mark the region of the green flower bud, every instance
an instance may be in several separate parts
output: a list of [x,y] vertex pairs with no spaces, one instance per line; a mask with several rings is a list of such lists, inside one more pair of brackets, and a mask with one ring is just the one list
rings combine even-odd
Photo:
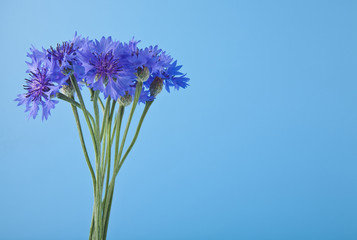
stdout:
[[63,75],[68,75],[73,73],[73,70],[71,69],[66,68],[62,70]]
[[136,70],[138,71],[134,74],[137,76],[137,80],[141,82],[143,82],[147,81],[148,77],[149,79],[150,73],[150,72],[148,68],[146,67],[142,68],[140,67]]
[[162,91],[163,87],[163,79],[159,77],[155,77],[155,78],[151,84],[150,87],[150,92],[151,96],[154,96],[155,97]]
[[130,105],[133,100],[133,97],[126,92],[126,94],[125,95],[120,97],[119,99],[118,97],[118,103],[125,107],[129,105]]
[[68,81],[66,81],[68,85],[62,85],[61,89],[60,90],[61,93],[68,97],[72,98],[74,95],[75,90],[71,82],[67,80]]

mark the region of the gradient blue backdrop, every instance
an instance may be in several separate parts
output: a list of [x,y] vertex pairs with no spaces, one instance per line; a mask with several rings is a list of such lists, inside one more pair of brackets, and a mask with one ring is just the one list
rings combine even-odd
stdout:
[[27,121],[23,106],[18,108],[13,100],[22,89],[26,75],[26,53],[31,44],[47,47],[63,40],[71,39],[75,31],[92,38],[110,35],[125,42],[133,36],[142,40],[141,46],[157,44],[177,58],[191,79],[189,89],[170,94],[162,93],[150,111],[136,146],[119,175],[108,234],[109,239],[154,240],[206,239],[279,240],[292,239],[357,240],[357,6],[356,1],[108,1],[13,1],[0,2],[0,64],[1,68],[0,171],[0,239],[87,239],[90,222],[92,203],[91,179],[85,163],[70,107],[63,103],[58,104],[47,122],[43,122],[39,119]]

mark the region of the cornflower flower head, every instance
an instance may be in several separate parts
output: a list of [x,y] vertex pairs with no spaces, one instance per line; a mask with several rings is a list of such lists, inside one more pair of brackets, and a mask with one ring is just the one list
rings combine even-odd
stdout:
[[47,119],[50,114],[50,110],[55,107],[55,104],[59,102],[50,98],[54,97],[59,90],[61,85],[65,82],[66,77],[62,74],[59,68],[54,61],[48,60],[47,56],[45,51],[40,51],[35,48],[31,48],[30,50],[31,52],[27,55],[33,60],[30,62],[26,62],[29,68],[27,71],[29,74],[29,78],[25,79],[26,83],[24,86],[26,93],[22,94],[19,94],[15,101],[18,101],[18,105],[25,105],[25,112],[29,112],[28,118],[36,118],[40,105],[42,108],[42,120]]
[[129,88],[134,76],[131,68],[127,66],[126,59],[119,55],[122,45],[116,41],[112,41],[111,37],[106,38],[102,37],[100,41],[97,40],[93,41],[87,41],[83,44],[83,48],[79,53],[79,58],[85,70],[85,80],[89,86],[94,90],[100,90],[106,99],[109,95],[112,99],[117,100],[121,96],[125,96],[125,91]]
[[[150,46],[143,49],[139,49],[136,45],[137,45],[137,41],[136,44],[132,44],[132,45],[131,49],[129,46],[130,51],[131,51],[127,58],[128,58],[128,62],[136,69],[145,67],[149,69],[151,75],[162,70],[163,68],[168,66],[168,65],[172,60],[172,58],[165,53],[165,52],[158,48],[158,46]],[[134,40],[130,41],[133,42]]]
[[62,44],[57,44],[56,48],[50,47],[47,51],[47,56],[50,61],[55,61],[58,65],[60,67],[61,71],[64,75],[69,75],[73,73],[79,82],[83,77],[84,73],[84,69],[80,62],[78,58],[78,51],[81,49],[85,39],[82,38],[75,33],[73,40],[69,41],[62,42]]
[[[177,65],[177,61],[175,59],[175,61],[162,68],[161,70],[151,75],[147,82],[143,83],[147,88],[154,89],[160,89],[159,85],[161,84],[164,85],[167,92],[170,92],[170,88],[172,87],[177,90],[181,88],[185,88],[190,85],[188,84],[189,78],[186,77],[186,75],[179,71],[182,67],[182,65]],[[159,92],[155,91],[155,96],[161,91],[161,89]],[[155,86],[151,86],[153,83]]]
[[[134,98],[138,82],[142,87],[138,102],[143,103],[152,102],[164,87],[169,93],[172,88],[177,89],[188,87],[189,78],[180,71],[181,67],[172,57],[156,45],[143,48],[138,47],[140,41],[133,38],[128,42],[113,41],[111,37],[103,37],[99,40],[90,40],[75,33],[74,38],[56,46],[41,50],[31,47],[27,55],[32,61],[27,62],[29,75],[24,86],[26,93],[17,96],[18,105],[25,105],[30,117],[35,117],[42,106],[42,119],[47,119],[51,110],[58,101],[52,99],[60,92],[68,97],[74,99],[75,90],[71,82],[72,76],[76,77],[80,92],[84,84],[92,90],[102,92],[105,98],[109,97],[125,106],[129,105]],[[63,95],[58,95],[61,99],[66,101]]]

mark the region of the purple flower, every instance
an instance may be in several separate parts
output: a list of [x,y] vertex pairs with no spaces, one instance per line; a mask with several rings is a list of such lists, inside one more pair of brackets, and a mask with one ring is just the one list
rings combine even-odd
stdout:
[[125,46],[118,42],[112,41],[111,37],[106,38],[102,37],[100,41],[97,40],[93,41],[86,41],[83,46],[82,50],[80,51],[79,58],[85,70],[85,80],[93,90],[99,90],[103,93],[105,98],[109,96],[115,100],[119,97],[125,95],[125,91],[129,88],[134,78],[134,73],[132,67],[128,66],[125,58],[119,54],[123,52],[122,48]]
[[[128,62],[136,69],[140,67],[147,67],[150,71],[151,75],[161,71],[163,68],[168,67],[169,64],[172,60],[172,58],[156,46],[150,46],[146,48],[142,49],[140,49],[135,45],[137,44],[132,44],[133,46],[132,48],[128,48],[132,51],[131,52],[128,56]],[[129,45],[130,47],[130,42]]]
[[73,39],[46,50],[45,49],[39,50],[33,47],[27,55],[32,60],[27,63],[29,76],[24,87],[26,93],[18,95],[18,97],[14,100],[18,101],[18,105],[25,105],[26,109],[25,111],[29,113],[29,117],[35,118],[40,108],[42,107],[42,119],[47,119],[50,114],[50,111],[58,101],[52,99],[60,90],[69,96],[73,96],[73,89],[69,80],[70,75],[74,75],[79,83],[85,82],[87,86],[91,88],[95,91],[100,90],[106,99],[109,95],[114,100],[125,100],[125,104],[130,103],[134,97],[136,88],[138,81],[143,83],[142,91],[139,98],[139,102],[144,103],[154,100],[157,95],[165,87],[168,92],[173,88],[178,89],[187,87],[189,79],[186,75],[180,72],[181,66],[169,55],[157,46],[151,46],[144,48],[138,48],[139,41],[132,39],[126,43],[115,41],[110,37],[92,41],[87,38],[83,38],[76,33]]
[[55,61],[50,61],[46,56],[45,51],[40,51],[33,47],[29,50],[31,51],[28,55],[32,60],[32,62],[27,62],[29,68],[27,72],[29,73],[29,77],[26,81],[24,88],[27,92],[23,94],[19,94],[15,101],[19,101],[18,106],[24,104],[26,108],[25,112],[29,112],[29,118],[31,117],[36,118],[40,105],[42,108],[42,120],[47,119],[50,114],[50,111],[55,105],[58,101],[50,99],[59,91],[61,85],[63,85],[66,79],[66,78],[61,72],[59,68],[55,63]]
[[164,51],[156,46],[150,46],[141,50],[137,46],[138,41],[131,40],[127,45],[130,53],[125,55],[127,57],[129,64],[133,66],[133,68],[137,70],[138,68],[147,67],[150,72],[150,76],[148,80],[144,84],[145,88],[149,89],[152,82],[158,77],[162,79],[162,83],[165,87],[168,92],[170,92],[170,87],[173,87],[178,90],[180,88],[186,88],[188,85],[189,78],[184,74],[179,71],[182,66],[177,66],[177,61],[172,62],[173,58]]
[[150,88],[150,86],[154,80],[154,79],[158,77],[163,80],[163,85],[165,85],[165,89],[169,92],[170,92],[170,87],[174,87],[177,91],[180,88],[185,88],[190,85],[188,85],[189,78],[186,77],[186,74],[184,74],[179,71],[182,67],[182,65],[177,66],[177,61],[173,61],[175,62],[169,64],[168,67],[166,67],[151,76],[150,77],[147,82],[143,84],[148,88]]
[[85,41],[81,36],[77,36],[76,32],[72,41],[66,41],[61,44],[57,44],[56,48],[51,47],[47,50],[47,54],[48,60],[56,62],[60,68],[62,73],[66,75],[74,74],[78,81],[82,80],[84,73],[84,69],[81,65],[81,63],[78,58],[78,52],[82,47],[82,46]]
[[163,76],[166,90],[169,92],[170,92],[169,87],[173,86],[176,90],[179,90],[179,88],[185,88],[190,85],[188,85],[189,78],[186,77],[186,74],[184,74],[179,71],[182,67],[182,65],[177,66],[177,60],[175,61],[169,65],[169,67],[160,74]]

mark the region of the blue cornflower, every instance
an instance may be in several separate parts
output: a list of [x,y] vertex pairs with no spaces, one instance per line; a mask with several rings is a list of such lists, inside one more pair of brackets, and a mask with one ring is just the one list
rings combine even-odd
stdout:
[[139,41],[132,39],[127,43],[123,43],[118,41],[113,41],[111,37],[106,38],[102,36],[101,41],[85,39],[80,36],[76,33],[73,39],[59,44],[54,48],[38,50],[32,46],[27,56],[33,61],[27,63],[29,76],[24,87],[27,92],[17,96],[18,105],[25,105],[30,117],[35,118],[41,105],[43,110],[42,118],[47,119],[50,114],[50,110],[54,107],[57,101],[52,99],[60,90],[65,94],[69,96],[73,96],[73,88],[70,83],[69,79],[70,75],[74,75],[79,83],[83,81],[92,89],[101,91],[106,99],[109,95],[113,100],[125,100],[126,105],[133,99],[138,81],[143,83],[143,87],[140,95],[139,102],[145,103],[153,100],[164,86],[169,93],[172,87],[176,89],[187,88],[189,79],[180,70],[182,66],[178,66],[171,56],[157,46],[151,46],[144,48],[138,48]]
[[166,70],[162,71],[161,76],[163,77],[166,89],[169,93],[170,91],[169,87],[173,86],[175,89],[179,90],[179,88],[185,88],[190,85],[188,85],[189,78],[186,77],[186,74],[184,74],[179,71],[182,67],[182,65],[177,66],[177,60],[172,63],[169,66]]
[[32,47],[30,50],[31,52],[27,54],[32,60],[32,62],[27,62],[29,68],[27,72],[29,72],[29,77],[26,81],[24,88],[27,92],[23,94],[19,94],[15,101],[19,101],[18,106],[24,104],[26,107],[25,113],[29,111],[29,118],[31,117],[35,118],[37,115],[40,106],[42,106],[42,120],[47,119],[50,114],[50,111],[55,105],[58,101],[50,99],[59,91],[61,85],[65,82],[66,78],[60,71],[59,67],[52,61],[48,60],[45,51],[40,51]]
[[111,37],[106,38],[102,37],[100,41],[97,40],[93,41],[86,41],[83,45],[83,47],[79,53],[79,58],[85,70],[85,80],[93,90],[99,90],[103,93],[105,98],[109,96],[115,100],[119,97],[125,95],[125,92],[130,86],[134,77],[133,69],[127,65],[127,60],[120,56],[121,49],[123,45],[116,41],[112,41]]
[[47,56],[49,60],[54,61],[58,64],[60,68],[62,73],[66,75],[74,74],[78,81],[82,80],[84,73],[84,69],[81,65],[81,63],[78,58],[78,53],[79,49],[81,49],[85,39],[81,38],[81,36],[77,36],[76,32],[72,41],[66,41],[61,44],[57,44],[56,48],[51,47],[47,51]]
[[147,67],[149,70],[151,74],[153,74],[159,72],[164,68],[168,66],[172,60],[173,59],[161,50],[163,49],[159,49],[157,45],[155,46],[150,46],[143,49],[139,49],[136,45],[138,42],[133,43],[134,39],[128,44],[132,43],[132,47],[131,48],[129,47],[130,51],[131,51],[127,58],[129,63],[136,69],[138,68]]
[[161,83],[161,84],[165,85],[165,89],[169,92],[170,92],[170,87],[174,87],[175,89],[179,90],[179,88],[185,88],[190,85],[188,85],[189,78],[186,77],[186,74],[184,74],[179,71],[182,67],[182,65],[177,66],[177,61],[175,60],[174,62],[169,64],[167,67],[163,67],[160,71],[151,75],[147,82],[143,84],[149,89],[151,85],[156,78],[156,80],[155,84]]
[[[164,51],[157,46],[150,46],[140,50],[137,46],[138,41],[131,40],[129,43],[127,48],[131,52],[127,56],[128,62],[136,69],[144,67],[148,68],[150,72],[150,76],[148,80],[144,83],[145,88],[149,89],[152,83],[156,78],[155,85],[155,89],[160,89],[159,84],[165,85],[166,90],[170,93],[170,87],[173,87],[178,90],[180,88],[186,88],[188,85],[189,78],[184,74],[179,71],[182,66],[177,66],[177,61],[172,62],[173,58]],[[155,96],[157,95],[157,91],[155,91]]]
[[[137,46],[138,41],[132,39],[129,43],[127,48],[126,57],[130,65],[139,72],[139,69],[144,67],[149,69],[150,75],[149,79],[144,84],[144,89],[151,89],[145,92],[151,92],[151,95],[146,95],[152,98],[147,100],[150,101],[161,91],[163,85],[165,85],[166,90],[170,93],[170,87],[174,87],[176,89],[182,88],[186,88],[188,85],[189,78],[184,74],[179,71],[182,66],[177,66],[177,61],[172,62],[173,58],[164,51],[157,46],[150,46],[140,50]],[[153,86],[150,85],[154,82]]]

